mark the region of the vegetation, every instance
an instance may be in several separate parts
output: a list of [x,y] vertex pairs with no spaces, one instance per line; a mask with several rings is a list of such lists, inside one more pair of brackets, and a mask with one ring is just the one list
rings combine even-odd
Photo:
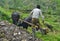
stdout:
[[[37,0],[26,0],[24,1],[24,0],[0,0],[0,20],[8,20],[9,22],[12,22],[12,20],[11,20],[11,15],[13,11],[15,10],[18,11],[17,9],[20,9],[20,10],[30,10],[33,9],[37,4],[40,4],[41,5],[42,10],[45,17],[45,23],[51,24],[52,25],[55,32],[50,32],[47,35],[44,35],[42,36],[40,32],[38,32],[36,33],[36,37],[40,38],[40,39],[42,39],[43,41],[60,41],[60,0],[39,0],[37,1]],[[24,18],[27,17],[28,14],[25,12],[25,13],[21,13],[22,18]],[[42,28],[43,26],[46,26],[41,23],[42,24]],[[10,8],[14,8],[14,10],[13,9],[12,10]],[[29,32],[31,28],[28,29]],[[41,22],[42,20],[39,21]],[[19,4],[17,5],[17,4]],[[19,11],[20,12],[20,11]],[[23,11],[22,11],[23,12]],[[41,18],[40,18],[41,19]]]

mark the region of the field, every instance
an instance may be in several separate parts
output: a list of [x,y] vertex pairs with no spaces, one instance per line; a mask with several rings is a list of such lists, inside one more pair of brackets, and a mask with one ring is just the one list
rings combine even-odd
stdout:
[[[59,14],[48,14],[48,13],[43,14],[45,16],[45,20],[44,21],[45,21],[45,23],[47,23],[53,26],[53,30],[54,30],[54,32],[50,32],[47,35],[43,35],[40,32],[36,32],[36,37],[37,37],[43,40],[43,41],[60,41],[60,15]],[[12,20],[11,20],[11,13],[12,13],[12,11],[8,10],[7,11],[4,8],[0,8],[0,14],[1,16],[0,16],[0,20],[8,20],[9,22],[12,22]],[[21,17],[23,20],[24,18],[28,17],[29,13],[21,13]],[[40,22],[41,22],[42,27],[45,27],[45,25],[42,22],[41,18],[40,18]],[[30,28],[28,28],[28,31],[31,32],[31,27]],[[3,13],[1,14],[1,13]],[[5,15],[4,14],[5,14]],[[3,16],[4,15],[4,16]]]

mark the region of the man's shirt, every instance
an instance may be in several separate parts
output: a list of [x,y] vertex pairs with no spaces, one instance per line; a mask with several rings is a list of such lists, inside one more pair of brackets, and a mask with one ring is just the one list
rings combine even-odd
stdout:
[[44,16],[42,15],[42,11],[40,9],[36,8],[31,11],[32,15],[32,18],[37,18],[37,19],[41,16],[43,20]]

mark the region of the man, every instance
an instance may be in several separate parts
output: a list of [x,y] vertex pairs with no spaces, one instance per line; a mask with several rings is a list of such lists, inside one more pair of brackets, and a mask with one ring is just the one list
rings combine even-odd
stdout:
[[[32,23],[38,26],[37,31],[40,27],[39,19],[41,15],[42,18],[43,23],[44,21],[44,15],[43,17],[42,12],[40,8],[40,5],[36,5],[38,6],[32,10],[30,14],[32,17]],[[34,27],[34,26],[33,25],[33,27]]]
[[35,30],[36,30],[40,29],[41,31],[41,29],[39,21],[39,17],[41,16],[44,23],[44,15],[43,17],[42,12],[40,8],[40,5],[36,5],[38,6],[32,10],[30,14],[32,17],[32,22],[33,24],[38,26],[39,27],[35,29],[34,27],[36,26],[32,26],[32,30],[33,40],[35,40]]

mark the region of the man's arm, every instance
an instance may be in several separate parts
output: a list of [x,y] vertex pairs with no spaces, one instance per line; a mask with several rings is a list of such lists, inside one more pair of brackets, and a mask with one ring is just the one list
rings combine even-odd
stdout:
[[30,15],[31,17],[33,13],[33,9],[30,13]]
[[44,16],[42,15],[42,11],[40,11],[40,14],[42,18],[43,24],[44,22]]

